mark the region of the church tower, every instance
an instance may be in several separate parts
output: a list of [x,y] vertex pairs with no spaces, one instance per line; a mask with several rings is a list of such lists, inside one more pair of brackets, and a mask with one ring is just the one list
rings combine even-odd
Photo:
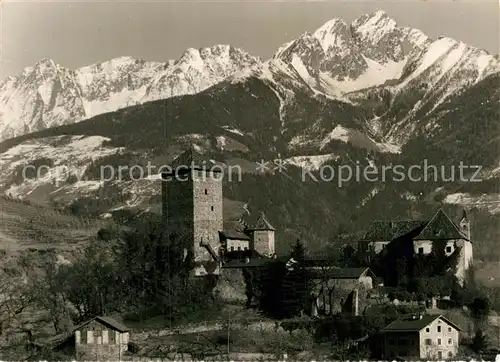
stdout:
[[463,285],[466,283],[466,272],[471,266],[473,262],[473,246],[471,241],[470,222],[465,210],[463,210],[462,216],[459,222],[459,228],[464,237],[465,238],[457,243],[461,247],[459,256],[459,260],[457,266],[457,270],[455,274],[458,279],[460,284]]
[[215,165],[212,161],[195,150],[194,146],[191,147],[174,160],[169,171],[162,174],[162,197],[163,203],[162,207],[168,231],[171,236],[172,240],[180,243],[185,256],[189,255],[194,262],[194,275],[199,276],[220,274],[220,249],[219,232],[223,230],[223,212],[222,167]]
[[468,218],[465,210],[463,210],[462,216],[460,221],[459,224],[460,230],[469,241],[471,240],[470,229],[470,222]]

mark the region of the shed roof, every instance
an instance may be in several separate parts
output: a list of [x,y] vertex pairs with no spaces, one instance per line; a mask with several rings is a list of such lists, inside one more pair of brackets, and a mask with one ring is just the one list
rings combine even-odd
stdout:
[[80,324],[73,329],[77,330],[95,320],[113,329],[123,333],[124,332],[128,332],[130,329],[124,325],[118,322],[114,319],[110,317],[106,316],[98,316]]
[[440,319],[452,326],[461,332],[461,328],[441,315],[422,315],[420,319],[417,315],[415,319],[412,315],[408,315],[394,321],[384,328],[383,327],[382,332],[408,332],[419,331],[427,326],[437,319]]

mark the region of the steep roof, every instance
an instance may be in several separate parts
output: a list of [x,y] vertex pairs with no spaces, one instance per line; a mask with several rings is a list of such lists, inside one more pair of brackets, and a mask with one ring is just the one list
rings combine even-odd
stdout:
[[418,235],[413,239],[418,240],[435,240],[458,239],[462,239],[466,236],[462,234],[457,226],[446,214],[441,208],[427,224]]
[[322,278],[327,277],[333,279],[357,279],[365,274],[369,274],[373,277],[375,276],[373,272],[367,267],[361,267],[359,268],[330,268],[323,270],[310,270],[311,277],[313,278],[317,277]]
[[421,220],[417,221],[409,220],[404,221],[376,221],[372,223],[372,224],[364,236],[363,240],[372,241],[390,241],[396,239],[425,226],[427,222]]
[[73,330],[77,330],[95,320],[113,329],[123,333],[124,332],[128,332],[130,329],[124,325],[118,322],[112,318],[107,316],[97,316],[87,321],[82,323],[75,327],[74,328]]
[[270,224],[266,218],[264,213],[262,212],[261,212],[259,217],[256,222],[254,226],[249,229],[252,230],[266,230],[275,231],[275,228]]
[[238,240],[250,240],[250,237],[242,232],[238,230],[235,230],[231,229],[229,230],[225,230],[221,232],[220,231],[221,237],[222,236],[227,239]]
[[[183,152],[183,153],[173,160],[171,165],[172,169],[180,171],[187,168],[189,169],[202,170],[211,170],[215,163],[209,158],[202,154],[196,150],[194,145],[191,144],[188,149]],[[215,172],[219,172],[221,171],[218,167],[212,170]]]
[[452,326],[460,332],[461,328],[441,315],[422,315],[420,319],[418,316],[414,319],[411,315],[407,315],[394,321],[384,328],[383,327],[382,332],[416,332],[426,327],[438,318],[444,321],[448,324]]

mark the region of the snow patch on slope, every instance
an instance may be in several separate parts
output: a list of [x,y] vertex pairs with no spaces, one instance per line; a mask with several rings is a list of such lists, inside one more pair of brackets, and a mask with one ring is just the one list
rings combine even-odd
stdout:
[[317,170],[324,164],[332,160],[338,160],[339,156],[332,154],[322,154],[324,155],[302,156],[296,156],[285,159],[284,162],[304,169],[312,171]]
[[[0,187],[7,187],[6,194],[15,197],[26,195],[43,186],[50,185],[57,187],[68,179],[69,175],[74,175],[77,179],[74,184],[63,186],[72,189],[83,189],[91,191],[99,187],[102,181],[87,181],[82,179],[86,169],[94,160],[123,151],[123,148],[106,148],[102,143],[111,139],[99,136],[58,136],[27,141],[15,146],[0,154]],[[26,170],[25,175],[35,172],[38,177],[27,178],[21,184],[7,185],[9,181],[17,177],[16,172],[22,172],[22,168]],[[42,167],[35,162],[42,159],[52,160]]]
[[463,205],[473,205],[476,207],[485,209],[494,214],[500,213],[500,194],[484,194],[480,196],[474,196],[470,194],[466,193],[457,193],[448,195],[444,198],[443,202],[448,204]]

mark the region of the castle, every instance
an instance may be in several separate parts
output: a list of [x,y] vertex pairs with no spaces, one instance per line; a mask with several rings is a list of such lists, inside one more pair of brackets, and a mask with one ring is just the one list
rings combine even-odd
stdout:
[[162,212],[166,220],[167,229],[172,232],[182,240],[185,257],[190,254],[194,262],[194,274],[198,276],[219,275],[227,255],[236,252],[249,252],[254,256],[269,258],[275,255],[275,230],[262,212],[254,226],[243,225],[239,228],[224,230],[223,205],[222,168],[206,157],[198,152],[192,146],[175,159],[171,166],[171,171],[162,173]]
[[[162,207],[168,230],[176,234],[183,244],[184,256],[190,255],[194,263],[194,272],[195,276],[218,275],[228,259],[241,259],[242,254],[246,258],[257,259],[258,264],[276,256],[275,245],[275,229],[262,213],[253,225],[248,225],[243,222],[237,227],[224,230],[223,209],[223,193],[222,178],[223,168],[197,151],[192,146],[174,160],[170,172],[162,173]],[[445,255],[450,256],[454,263],[452,270],[462,285],[473,259],[470,231],[470,223],[465,211],[457,225],[453,222],[443,210],[439,210],[429,221],[375,221],[358,244],[359,254],[372,255],[380,253],[391,243],[402,254],[430,254],[436,241],[443,244]]]
[[458,223],[453,222],[441,208],[430,220],[392,221],[377,221],[372,224],[363,238],[358,244],[358,250],[360,254],[369,255],[378,254],[384,251],[390,243],[400,254],[404,254],[403,249],[409,249],[413,255],[427,255],[431,253],[434,244],[439,243],[443,245],[445,255],[451,257],[455,265],[452,266],[453,272],[461,284],[465,282],[466,274],[473,261],[473,251],[470,230],[470,222],[464,210]]

